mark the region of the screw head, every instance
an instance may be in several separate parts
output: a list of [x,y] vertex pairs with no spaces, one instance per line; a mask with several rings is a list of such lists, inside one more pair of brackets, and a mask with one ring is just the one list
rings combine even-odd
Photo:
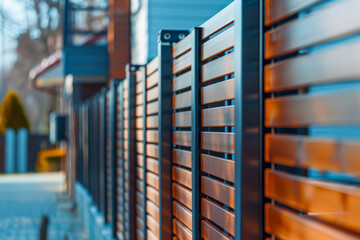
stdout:
[[185,38],[185,34],[184,33],[180,33],[182,34],[178,34],[180,35],[178,36],[179,40],[181,40]]
[[164,35],[164,39],[169,40],[171,38],[171,34],[169,33],[165,33]]

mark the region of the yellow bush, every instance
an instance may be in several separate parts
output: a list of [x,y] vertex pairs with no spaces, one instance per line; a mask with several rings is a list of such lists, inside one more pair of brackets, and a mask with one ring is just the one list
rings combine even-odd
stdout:
[[30,127],[29,121],[24,110],[23,104],[21,102],[19,95],[13,90],[9,90],[4,98],[0,108],[0,134],[4,134],[7,128],[12,128],[16,131],[20,128],[25,128],[29,129]]

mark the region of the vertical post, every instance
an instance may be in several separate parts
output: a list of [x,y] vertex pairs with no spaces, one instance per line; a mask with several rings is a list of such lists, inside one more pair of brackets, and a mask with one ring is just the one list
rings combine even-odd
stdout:
[[192,176],[192,222],[193,240],[197,240],[201,239],[200,222],[200,214],[201,210],[200,201],[200,190],[201,192],[200,183],[200,128],[201,130],[200,122],[201,118],[200,113],[200,55],[201,57],[200,46],[201,28],[196,27],[192,29],[191,34],[191,72],[192,76],[191,81],[191,137],[191,154],[192,170],[191,168]]
[[5,173],[9,174],[10,173],[15,173],[16,169],[16,163],[15,165],[16,159],[16,148],[15,150],[16,144],[16,134],[14,130],[12,129],[7,129],[5,133]]
[[119,93],[120,103],[120,122],[121,144],[120,148],[121,152],[121,164],[120,169],[122,172],[121,176],[122,188],[121,200],[122,202],[121,206],[122,216],[123,223],[122,224],[124,230],[125,209],[125,199],[124,195],[125,191],[125,175],[124,156],[125,153],[124,148],[124,99],[124,81],[121,81],[119,84],[118,95]]
[[17,165],[17,172],[20,173],[26,173],[28,168],[28,130],[24,128],[22,128],[18,130],[17,137],[17,143],[18,149],[17,160],[18,158]]
[[106,137],[107,132],[106,111],[106,95],[107,89],[103,87],[101,95],[101,126],[100,134],[101,132],[100,140],[101,148],[100,146],[101,151],[101,155],[100,160],[101,161],[100,166],[99,173],[100,171],[101,196],[101,200],[102,204],[101,205],[101,209],[104,215],[104,219],[106,220],[107,208],[107,196],[106,191],[107,187],[106,182],[106,149],[107,135]]
[[146,94],[147,96],[146,83],[147,76],[146,65],[143,69],[143,80],[142,84],[143,94],[142,104],[143,110],[143,157],[143,202],[142,200],[143,206],[142,212],[143,216],[143,240],[147,240],[147,231],[146,214],[147,216],[146,209],[146,194],[147,190],[146,185],[146,173],[147,169],[146,156],[146,129],[147,131],[146,118],[147,113],[146,109],[147,107],[147,103]]
[[263,239],[263,174],[262,170],[263,150],[262,90],[263,60],[262,54],[263,22],[263,0],[235,0],[235,90],[235,177],[235,239]]

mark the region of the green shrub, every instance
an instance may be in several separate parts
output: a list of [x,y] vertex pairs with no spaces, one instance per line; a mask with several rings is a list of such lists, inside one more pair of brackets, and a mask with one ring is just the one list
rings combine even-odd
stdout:
[[0,134],[4,134],[7,128],[12,128],[16,131],[21,128],[24,128],[29,129],[30,127],[29,121],[24,110],[23,104],[21,102],[19,95],[13,90],[9,90],[5,96],[3,101],[0,107]]

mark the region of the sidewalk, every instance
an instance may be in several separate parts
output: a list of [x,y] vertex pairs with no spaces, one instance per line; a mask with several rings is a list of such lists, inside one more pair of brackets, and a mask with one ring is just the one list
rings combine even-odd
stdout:
[[81,226],[79,218],[76,216],[76,212],[72,213],[60,207],[59,202],[63,188],[63,176],[58,173],[52,174],[37,174],[15,175],[0,175],[0,240],[38,240],[41,218],[43,214],[48,214],[50,221],[48,231],[48,240],[64,240],[65,235],[68,234],[68,240],[75,240],[82,239],[80,230]]

